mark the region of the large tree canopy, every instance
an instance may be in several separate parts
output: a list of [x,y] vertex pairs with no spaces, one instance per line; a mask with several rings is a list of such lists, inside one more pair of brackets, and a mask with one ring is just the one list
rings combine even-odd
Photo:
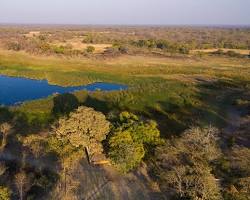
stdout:
[[159,142],[160,133],[157,127],[156,122],[152,121],[144,121],[140,120],[137,116],[131,113],[126,112],[122,112],[117,120],[114,124],[111,137],[109,140],[109,155],[114,164],[118,167],[117,168],[123,172],[127,172],[135,167],[140,163],[144,156],[146,151],[146,145],[153,146]]
[[119,169],[120,171],[125,172],[126,172],[135,167],[140,163],[145,154],[145,151],[142,143],[135,143],[132,138],[130,132],[126,131],[115,134],[110,140],[109,143],[109,155],[114,163]]
[[11,193],[9,189],[5,187],[0,186],[0,200],[10,200]]
[[67,141],[73,146],[77,148],[82,147],[88,147],[92,154],[102,152],[102,146],[101,142],[105,139],[110,129],[110,123],[105,119],[105,115],[99,112],[98,112],[91,108],[85,107],[79,107],[76,111],[69,114],[69,117],[59,119],[58,123],[53,129],[56,136],[59,140],[63,141]]
[[192,128],[186,131],[182,136],[183,137],[173,140],[167,141],[165,145],[157,148],[156,155],[156,162],[158,166],[158,175],[162,182],[162,188],[168,191],[173,191],[178,198],[180,197],[190,199],[213,200],[221,199],[220,190],[218,183],[211,171],[210,162],[214,160],[220,156],[220,151],[217,145],[217,138],[218,130],[212,127],[208,127],[203,129],[197,128]]

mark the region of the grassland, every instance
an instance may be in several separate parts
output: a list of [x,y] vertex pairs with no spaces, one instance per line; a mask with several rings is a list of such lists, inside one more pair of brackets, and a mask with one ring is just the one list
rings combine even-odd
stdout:
[[63,42],[57,41],[53,41],[52,45],[61,46],[68,46],[72,47],[73,50],[77,50],[81,51],[85,49],[89,46],[93,46],[95,49],[94,53],[98,54],[99,53],[103,53],[108,47],[112,47],[112,45],[110,44],[100,44],[84,43],[82,42],[82,38],[74,38],[67,40]]
[[249,59],[240,59],[215,57],[209,56],[202,58],[193,57],[167,58],[143,56],[124,56],[116,58],[102,59],[82,59],[74,58],[35,56],[22,52],[2,51],[0,53],[0,70],[1,74],[39,79],[47,79],[49,83],[66,86],[71,85],[79,85],[86,84],[98,81],[125,82],[132,82],[137,77],[147,78],[152,77],[167,79],[174,79],[174,77],[182,75],[195,78],[195,77],[200,75],[212,78],[226,78],[248,80],[249,78]]
[[[101,81],[127,84],[130,88],[126,91],[106,92],[100,92],[100,91],[89,93],[82,91],[75,93],[81,103],[95,108],[106,113],[122,110],[129,110],[157,120],[163,133],[174,133],[179,132],[189,126],[197,124],[208,124],[210,123],[222,126],[226,119],[226,110],[240,94],[241,90],[249,88],[250,78],[250,64],[249,59],[243,58],[237,58],[209,56],[200,57],[192,56],[181,57],[131,56],[127,55],[119,57],[106,59],[100,58],[81,58],[47,57],[30,55],[24,52],[17,52],[0,50],[0,74],[37,79],[47,79],[49,83],[63,86],[88,84]],[[30,122],[35,123],[36,120],[45,124],[51,119],[51,111],[53,107],[53,96],[47,99],[38,101],[28,102],[19,107],[13,109],[27,114]]]
[[232,51],[239,54],[244,55],[249,55],[250,51],[245,49],[229,49],[225,48],[217,49],[219,48],[214,48],[212,49],[201,49],[191,50],[191,53],[195,54],[196,53],[202,52],[203,53],[213,53],[219,50],[221,50],[226,53],[227,52]]

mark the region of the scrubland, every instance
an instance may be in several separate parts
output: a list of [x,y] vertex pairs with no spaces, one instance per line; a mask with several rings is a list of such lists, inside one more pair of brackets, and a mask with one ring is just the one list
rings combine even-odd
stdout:
[[[53,95],[47,98],[28,102],[15,106],[0,108],[0,125],[4,124],[1,151],[1,165],[5,170],[1,175],[0,190],[5,195],[8,187],[11,199],[19,199],[21,185],[26,199],[99,199],[198,199],[249,199],[249,140],[250,76],[249,43],[249,29],[218,28],[114,27],[59,27],[57,32],[57,27],[5,27],[1,29],[0,74],[41,80],[46,79],[51,84],[63,86],[76,86],[99,82],[110,82],[128,85],[128,90],[107,92],[99,91],[90,92],[79,91],[66,95]],[[102,153],[110,162],[111,166],[95,166],[87,164],[84,146],[94,149],[103,149]],[[110,129],[103,131],[99,124],[110,124]],[[6,122],[12,126],[5,139]],[[85,133],[74,135],[70,129]],[[92,116],[99,120],[84,121]],[[93,52],[85,49],[90,46],[94,46]],[[74,124],[74,119],[79,119],[79,125]],[[79,112],[88,106],[89,111]],[[86,127],[93,132],[84,131]],[[25,182],[20,183],[20,176]],[[11,182],[9,178],[13,178],[15,183]],[[97,134],[89,136],[92,132]]]

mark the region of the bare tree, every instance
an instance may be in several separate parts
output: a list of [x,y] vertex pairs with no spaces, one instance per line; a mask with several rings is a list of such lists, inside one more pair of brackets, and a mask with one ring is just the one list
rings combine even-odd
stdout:
[[16,174],[15,179],[16,185],[18,189],[20,197],[20,200],[23,200],[24,194],[28,189],[30,185],[30,181],[29,178],[24,171],[19,172],[21,173]]
[[184,132],[180,138],[167,141],[164,146],[157,148],[156,155],[159,168],[158,175],[162,182],[162,187],[168,191],[173,191],[178,196],[192,199],[209,200],[217,200],[221,199],[220,186],[216,180],[215,176],[212,173],[210,162],[218,158],[221,152],[217,144],[218,129],[211,127],[207,127],[205,128],[192,128]]

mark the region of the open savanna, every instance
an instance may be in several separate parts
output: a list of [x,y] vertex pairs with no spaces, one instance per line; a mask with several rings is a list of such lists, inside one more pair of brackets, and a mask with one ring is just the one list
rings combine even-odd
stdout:
[[[227,109],[232,105],[233,101],[238,99],[243,90],[249,89],[250,79],[250,63],[248,58],[235,58],[211,56],[208,55],[201,58],[196,56],[176,57],[137,56],[127,55],[111,58],[75,58],[57,57],[51,56],[47,57],[30,55],[24,52],[17,52],[0,50],[0,74],[37,79],[46,79],[50,83],[64,86],[89,84],[95,82],[111,82],[127,84],[129,89],[125,91],[103,92],[99,91],[88,93],[85,91],[74,92],[76,96],[82,104],[93,107],[97,110],[107,113],[124,110],[128,110],[156,120],[163,134],[180,132],[189,126],[199,124],[214,124],[222,126],[227,119]],[[39,124],[45,124],[52,119],[51,112],[53,108],[53,96],[46,99],[40,100],[25,103],[20,106],[12,108],[14,111],[25,113],[29,119],[30,123],[35,123],[35,121],[44,122]]]
[[84,43],[82,42],[82,38],[73,38],[68,40],[67,40],[63,42],[58,41],[54,41],[51,43],[52,45],[61,46],[70,46],[73,50],[77,50],[82,51],[86,49],[87,47],[91,46],[95,48],[94,53],[103,53],[108,47],[112,47],[112,44],[100,44]]

